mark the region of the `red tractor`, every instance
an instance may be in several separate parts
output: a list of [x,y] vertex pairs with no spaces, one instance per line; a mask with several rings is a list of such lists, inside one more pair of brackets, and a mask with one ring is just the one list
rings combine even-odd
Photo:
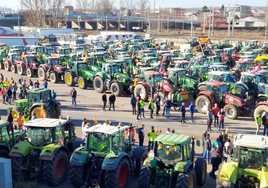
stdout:
[[214,103],[218,104],[220,108],[223,108],[225,115],[228,119],[237,119],[239,115],[240,116],[247,116],[249,115],[251,111],[250,109],[246,107],[246,102],[242,99],[227,92],[227,84],[222,82],[214,81],[208,81],[206,85],[206,89],[199,92],[199,93],[196,100],[196,107],[199,113],[203,113],[203,114],[207,113],[208,109],[213,107]]
[[163,99],[164,96],[171,92],[171,93],[175,93],[175,88],[171,85],[170,84],[163,81],[163,74],[159,73],[160,72],[149,71],[145,71],[144,74],[144,79],[137,82],[135,87],[134,90],[134,94],[139,94],[142,100],[143,99],[144,101],[148,101],[149,97],[149,94],[152,98],[155,92],[159,92],[159,95],[163,97],[160,97]]
[[54,83],[58,83],[61,79],[62,80],[65,74],[66,69],[60,62],[60,58],[58,57],[49,57],[45,59],[45,63],[40,65],[38,69],[38,75],[39,79],[43,81],[47,79],[51,79],[49,80]]
[[17,53],[9,53],[9,54],[5,60],[4,63],[4,69],[7,71],[13,71],[11,72],[15,73],[17,72],[15,68],[11,68],[12,66],[13,65],[14,65],[16,60],[20,60],[21,59],[21,55]]
[[[18,74],[22,75],[24,74],[28,76],[29,77],[33,77],[37,72],[39,65],[38,61],[37,60],[35,55],[24,55],[22,60],[16,60],[14,65],[11,65],[15,67],[13,68],[16,69]],[[11,69],[12,71],[12,66]]]

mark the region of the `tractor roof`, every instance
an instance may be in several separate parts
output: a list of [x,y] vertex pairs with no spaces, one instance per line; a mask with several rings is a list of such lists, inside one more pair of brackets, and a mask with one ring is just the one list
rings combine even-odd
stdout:
[[9,122],[8,121],[0,120],[0,128],[5,127],[9,125]]
[[222,49],[217,49],[213,50],[213,52],[224,52],[224,50]]
[[177,60],[179,61],[174,61],[174,63],[183,64],[188,64],[190,62],[186,60]]
[[234,138],[234,145],[237,146],[245,147],[250,148],[267,149],[268,149],[268,137],[264,136],[248,134],[236,134]]
[[36,57],[36,55],[32,55],[26,54],[28,55],[24,55],[25,58],[30,57]]
[[191,141],[191,137],[186,135],[184,135],[173,133],[164,133],[166,134],[161,134],[156,137],[155,141],[158,141],[163,143],[172,144],[179,144],[183,145],[189,143]]
[[58,57],[46,57],[46,59],[61,59]]
[[221,86],[226,85],[226,83],[217,81],[209,81],[205,84],[207,85],[216,86]]
[[162,54],[162,56],[172,56],[172,57],[176,55],[172,54]]
[[250,62],[248,61],[236,61],[236,64],[250,64]]
[[62,119],[58,119],[42,118],[36,118],[38,119],[31,120],[25,123],[24,126],[29,127],[34,127],[45,128],[49,128],[61,126],[67,123],[67,120]]
[[129,129],[129,126],[124,126],[119,128],[118,126],[109,126],[108,124],[108,126],[100,124],[95,125],[88,128],[85,130],[87,133],[94,132],[98,133],[102,133],[110,135],[114,135],[118,134],[118,133],[123,131]]
[[247,75],[254,76],[259,75],[261,74],[249,72],[241,72],[241,75]]
[[143,73],[145,74],[143,75],[149,75],[158,76],[162,76],[162,74],[158,72],[152,71],[147,71]]
[[51,91],[50,89],[36,88],[34,89],[28,90],[27,93],[39,93]]
[[229,72],[225,71],[212,71],[207,74],[211,75],[209,74],[216,75],[220,75],[227,74],[231,74]]
[[166,70],[177,71],[187,71],[185,69],[181,68],[169,68]]

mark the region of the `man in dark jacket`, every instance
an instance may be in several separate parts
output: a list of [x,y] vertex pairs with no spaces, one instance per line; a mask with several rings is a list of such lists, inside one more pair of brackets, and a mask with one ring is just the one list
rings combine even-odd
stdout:
[[130,103],[132,107],[132,112],[134,116],[136,113],[136,105],[137,101],[135,96],[133,95],[135,94],[131,94],[131,98]]
[[219,147],[215,147],[215,149],[214,150],[210,152],[211,156],[212,171],[208,174],[210,174],[210,178],[211,177],[214,179],[216,179],[215,172],[216,171],[218,170],[220,164],[221,164],[223,156],[222,155],[221,149]]
[[180,119],[181,124],[184,123],[186,123],[185,120],[186,109],[185,108],[185,103],[182,103],[182,106],[180,107],[181,117],[181,121]]
[[204,149],[203,158],[207,160],[207,163],[209,163],[210,154],[209,156],[211,149],[211,145],[210,134],[207,134],[205,139],[204,140]]
[[110,105],[109,110],[111,110],[111,106],[113,106],[113,110],[115,110],[114,104],[116,100],[116,98],[113,92],[112,93],[109,98],[109,101]]
[[77,92],[74,87],[71,91],[72,103],[72,105],[76,106],[76,102]]
[[262,118],[262,123],[264,127],[263,134],[264,136],[266,134],[268,136],[267,130],[268,124],[268,112],[266,112],[264,116]]
[[144,124],[141,125],[143,126],[138,129],[139,141],[139,146],[143,146],[145,134],[144,131]]
[[10,87],[9,87],[7,91],[7,100],[8,104],[11,104],[12,95],[12,91]]
[[168,98],[167,96],[164,103],[165,113],[167,118],[171,117],[170,116],[170,110],[172,106],[172,103]]
[[102,98],[103,104],[102,111],[105,111],[106,109],[107,100],[106,93],[103,93]]

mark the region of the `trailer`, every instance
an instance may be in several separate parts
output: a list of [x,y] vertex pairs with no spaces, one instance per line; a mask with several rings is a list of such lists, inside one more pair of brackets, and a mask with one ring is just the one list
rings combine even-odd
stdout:
[[58,34],[72,34],[74,33],[74,29],[66,29],[50,28],[38,28],[37,31],[39,34],[39,36],[43,36],[48,37],[53,34],[53,35]]

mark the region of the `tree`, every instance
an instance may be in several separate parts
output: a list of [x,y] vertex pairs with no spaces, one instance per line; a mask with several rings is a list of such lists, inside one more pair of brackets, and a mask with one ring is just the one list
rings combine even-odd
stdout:
[[98,14],[103,15],[109,15],[113,14],[114,5],[114,1],[112,0],[98,0],[98,2],[96,4],[96,9]]
[[203,7],[201,12],[209,12],[209,10],[207,6],[205,6]]
[[51,13],[48,15],[52,16],[49,18],[51,18],[49,22],[50,27],[52,27],[57,28],[58,26],[58,22],[60,17],[61,18],[63,14],[63,8],[65,4],[65,0],[47,0],[47,2],[50,6],[49,10],[47,11]]
[[80,9],[80,14],[86,14],[87,11],[91,9],[94,9],[94,0],[92,2],[89,0],[76,0],[76,7],[79,11]]
[[140,13],[144,15],[146,10],[149,8],[149,0],[138,0],[137,4],[140,11]]
[[134,0],[125,0],[125,6],[127,9],[127,15],[130,16],[132,15],[135,9],[136,5],[136,1]]

